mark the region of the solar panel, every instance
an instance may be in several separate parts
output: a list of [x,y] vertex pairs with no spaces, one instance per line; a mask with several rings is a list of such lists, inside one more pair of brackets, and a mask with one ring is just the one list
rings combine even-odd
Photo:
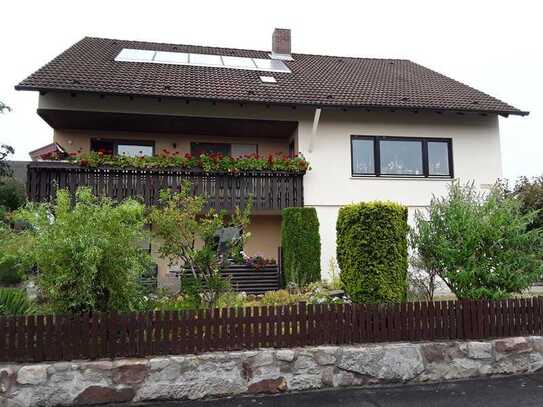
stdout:
[[262,70],[272,71],[285,72],[291,72],[288,68],[283,62],[279,60],[267,59],[258,59],[254,58],[253,60],[258,68]]
[[115,59],[116,61],[137,62],[151,62],[156,52],[157,51],[147,50],[129,49],[125,48],[119,53]]
[[179,52],[171,52],[157,51],[155,57],[153,61],[156,62],[163,63],[184,64],[188,64],[188,54]]
[[283,61],[271,59],[264,59],[243,57],[190,53],[146,50],[132,49],[124,48],[117,56],[114,60],[125,62],[144,62],[183,65],[188,65],[217,67],[275,72],[283,72],[290,73],[290,70]]
[[227,67],[240,68],[256,68],[255,64],[251,58],[239,57],[227,56],[223,56],[222,58],[225,66]]
[[191,52],[189,59],[189,63],[192,65],[215,66],[222,66],[223,64],[220,56],[216,55],[200,54],[192,54]]

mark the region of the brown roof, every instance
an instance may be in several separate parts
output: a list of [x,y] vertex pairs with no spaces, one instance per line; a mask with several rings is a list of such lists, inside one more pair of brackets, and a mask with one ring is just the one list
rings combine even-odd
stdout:
[[[258,58],[269,58],[269,51],[262,51],[128,41],[87,37],[78,42],[15,87],[19,90],[94,92],[108,94],[144,95],[148,96],[274,104],[349,107],[465,111],[523,115],[528,114],[493,97],[408,60],[358,58],[301,54],[292,54],[294,61],[284,61],[292,72],[284,73],[225,68],[131,62],[117,62],[113,60],[123,48],[129,48],[200,53]],[[277,84],[262,84],[259,75],[275,76]]]

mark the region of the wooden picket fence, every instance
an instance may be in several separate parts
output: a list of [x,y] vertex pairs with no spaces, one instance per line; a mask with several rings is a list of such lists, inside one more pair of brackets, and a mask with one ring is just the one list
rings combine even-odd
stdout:
[[380,305],[347,304],[343,305],[313,305],[299,304],[291,306],[216,309],[195,311],[174,311],[124,314],[110,313],[0,317],[0,362],[27,362],[124,357],[141,357],[149,355],[181,354],[248,349],[263,347],[294,347],[307,345],[350,344],[376,342],[464,339],[476,339],[525,335],[541,335],[543,331],[543,297],[497,301],[449,301],[430,303],[421,302]]

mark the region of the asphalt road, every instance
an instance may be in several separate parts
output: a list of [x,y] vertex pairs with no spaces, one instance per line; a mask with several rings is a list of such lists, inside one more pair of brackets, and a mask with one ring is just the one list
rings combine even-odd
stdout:
[[212,400],[160,403],[152,403],[151,406],[171,407],[175,406],[182,407],[322,407],[329,406],[352,407],[416,407],[420,406],[429,407],[437,406],[442,407],[506,407],[543,406],[543,374],[502,378],[482,379],[441,384],[415,385],[390,387],[346,389],[293,393],[274,396],[246,397]]

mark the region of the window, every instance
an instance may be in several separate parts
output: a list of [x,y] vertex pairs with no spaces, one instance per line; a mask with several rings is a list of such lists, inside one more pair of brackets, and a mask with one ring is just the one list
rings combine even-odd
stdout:
[[447,139],[397,137],[363,136],[352,136],[351,141],[352,167],[352,176],[385,176],[408,177],[453,177],[452,158],[452,141]]
[[369,139],[352,139],[352,158],[353,174],[361,174],[368,175],[375,174],[374,165],[374,141]]
[[152,156],[154,153],[154,143],[149,141],[118,140],[113,140],[91,139],[91,151],[100,152],[111,155],[121,155],[133,157],[142,156]]
[[401,140],[382,140],[379,142],[380,148],[380,167],[382,175],[411,175],[418,176],[423,175],[422,141],[410,140],[405,141]]
[[288,154],[289,158],[294,158],[295,154],[295,141],[293,140],[291,140],[288,147]]
[[230,155],[230,144],[222,143],[191,143],[191,154],[195,156],[199,156],[203,154],[210,154],[217,153],[226,156]]
[[139,145],[133,144],[135,145],[125,144],[117,144],[117,155],[130,156],[128,157],[149,156],[153,156],[153,147],[145,145]]
[[449,160],[449,143],[445,141],[428,141],[428,157],[429,175],[440,176],[445,176],[450,175]]
[[231,153],[232,157],[236,158],[251,155],[256,155],[257,153],[257,145],[255,144],[232,144],[231,147]]
[[191,155],[198,156],[202,154],[209,154],[218,153],[224,156],[241,157],[247,155],[257,154],[258,150],[256,144],[239,144],[217,143],[191,143]]

